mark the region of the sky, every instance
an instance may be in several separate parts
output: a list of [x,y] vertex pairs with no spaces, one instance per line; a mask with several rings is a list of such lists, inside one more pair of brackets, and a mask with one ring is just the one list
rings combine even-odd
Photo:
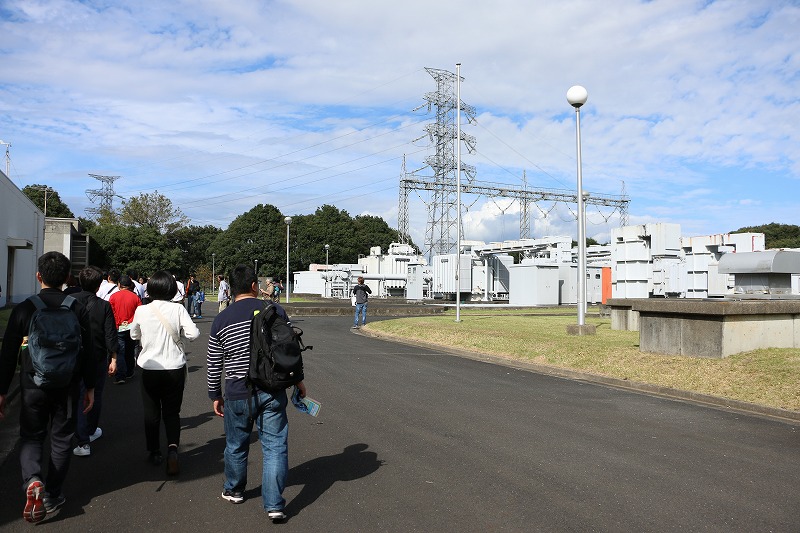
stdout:
[[[476,139],[474,152],[462,151],[462,163],[474,166],[478,182],[576,191],[576,114],[565,98],[570,86],[583,85],[590,96],[581,110],[582,188],[594,194],[630,196],[628,223],[678,222],[684,236],[716,234],[768,223],[800,224],[800,1],[581,0],[472,2],[409,0],[400,3],[369,0],[238,1],[0,0],[0,138],[8,147],[10,177],[16,185],[45,184],[53,187],[78,217],[94,206],[87,193],[103,185],[88,174],[114,176],[115,208],[126,198],[159,191],[196,224],[224,227],[256,204],[274,204],[285,215],[310,214],[326,203],[355,215],[376,215],[397,228],[399,182],[404,168],[426,176],[425,158],[435,153],[424,128],[435,120],[424,98],[437,87],[425,67],[455,72],[460,62],[460,99],[475,108],[475,121],[462,120],[462,131]],[[463,196],[464,239],[488,242],[520,238],[519,205],[511,199]],[[575,205],[538,203],[531,210],[531,237],[577,234]],[[621,220],[618,211],[591,205],[587,207],[587,236],[606,243]],[[430,193],[415,190],[408,200],[411,237],[420,246],[424,241]]]

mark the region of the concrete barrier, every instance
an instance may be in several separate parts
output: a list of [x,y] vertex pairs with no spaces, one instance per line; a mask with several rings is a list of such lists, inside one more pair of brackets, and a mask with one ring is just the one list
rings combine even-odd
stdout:
[[641,351],[669,354],[720,358],[747,351],[764,348],[800,348],[800,300],[726,300],[658,299],[611,299],[607,304],[612,308],[612,329],[635,329],[629,326],[634,322],[638,322]]

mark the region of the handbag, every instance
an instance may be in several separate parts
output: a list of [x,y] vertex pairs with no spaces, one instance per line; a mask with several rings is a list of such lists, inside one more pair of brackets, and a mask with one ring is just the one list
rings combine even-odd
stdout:
[[353,295],[351,297],[351,305],[354,306],[356,305],[356,297],[357,296]]

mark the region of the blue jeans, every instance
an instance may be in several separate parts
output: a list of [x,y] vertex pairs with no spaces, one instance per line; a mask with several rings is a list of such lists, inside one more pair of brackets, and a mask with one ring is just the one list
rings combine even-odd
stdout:
[[286,482],[288,470],[288,422],[286,413],[287,395],[285,391],[277,392],[273,394],[258,390],[257,399],[241,400],[226,400],[224,404],[224,425],[226,437],[226,445],[224,453],[225,490],[244,491],[247,481],[247,465],[251,434],[254,421],[249,418],[252,410],[262,448],[263,461],[262,474],[262,503],[266,511],[283,510],[285,501],[282,495]]
[[192,293],[192,295],[187,295],[186,302],[185,306],[186,306],[187,311],[190,315],[194,315],[195,313],[195,297]]
[[118,339],[117,360],[117,365],[116,378],[127,378],[133,375],[135,368],[135,355],[136,341],[132,340],[130,334],[130,330],[124,330],[117,333]]
[[357,326],[359,325],[359,313],[361,316],[361,324],[364,325],[366,324],[367,308],[367,304],[366,302],[362,304],[357,303],[355,306],[354,321],[354,325]]

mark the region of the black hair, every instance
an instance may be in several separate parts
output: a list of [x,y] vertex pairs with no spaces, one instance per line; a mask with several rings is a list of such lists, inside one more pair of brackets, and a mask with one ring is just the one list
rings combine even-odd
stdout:
[[109,281],[115,284],[119,283],[121,274],[119,270],[117,269],[110,269],[108,273],[108,275]]
[[120,287],[132,290],[136,287],[135,286],[131,277],[127,275],[122,275],[120,278],[119,283]]
[[124,273],[127,275],[133,280],[137,280],[139,276],[138,277],[138,272],[134,269],[129,269]]
[[103,273],[97,266],[88,266],[80,271],[79,278],[80,285],[83,290],[94,293],[98,291],[103,279]]
[[62,285],[66,282],[71,270],[71,264],[69,258],[58,252],[52,251],[46,253],[39,257],[37,264],[38,271],[41,276],[43,283],[48,287],[60,289]]
[[162,270],[156,272],[148,279],[147,292],[153,300],[162,300],[169,301],[177,294],[177,283],[173,275],[167,271]]
[[252,292],[252,287],[253,283],[258,283],[258,279],[253,268],[244,264],[240,264],[233,268],[229,273],[230,285],[233,295],[236,296]]

